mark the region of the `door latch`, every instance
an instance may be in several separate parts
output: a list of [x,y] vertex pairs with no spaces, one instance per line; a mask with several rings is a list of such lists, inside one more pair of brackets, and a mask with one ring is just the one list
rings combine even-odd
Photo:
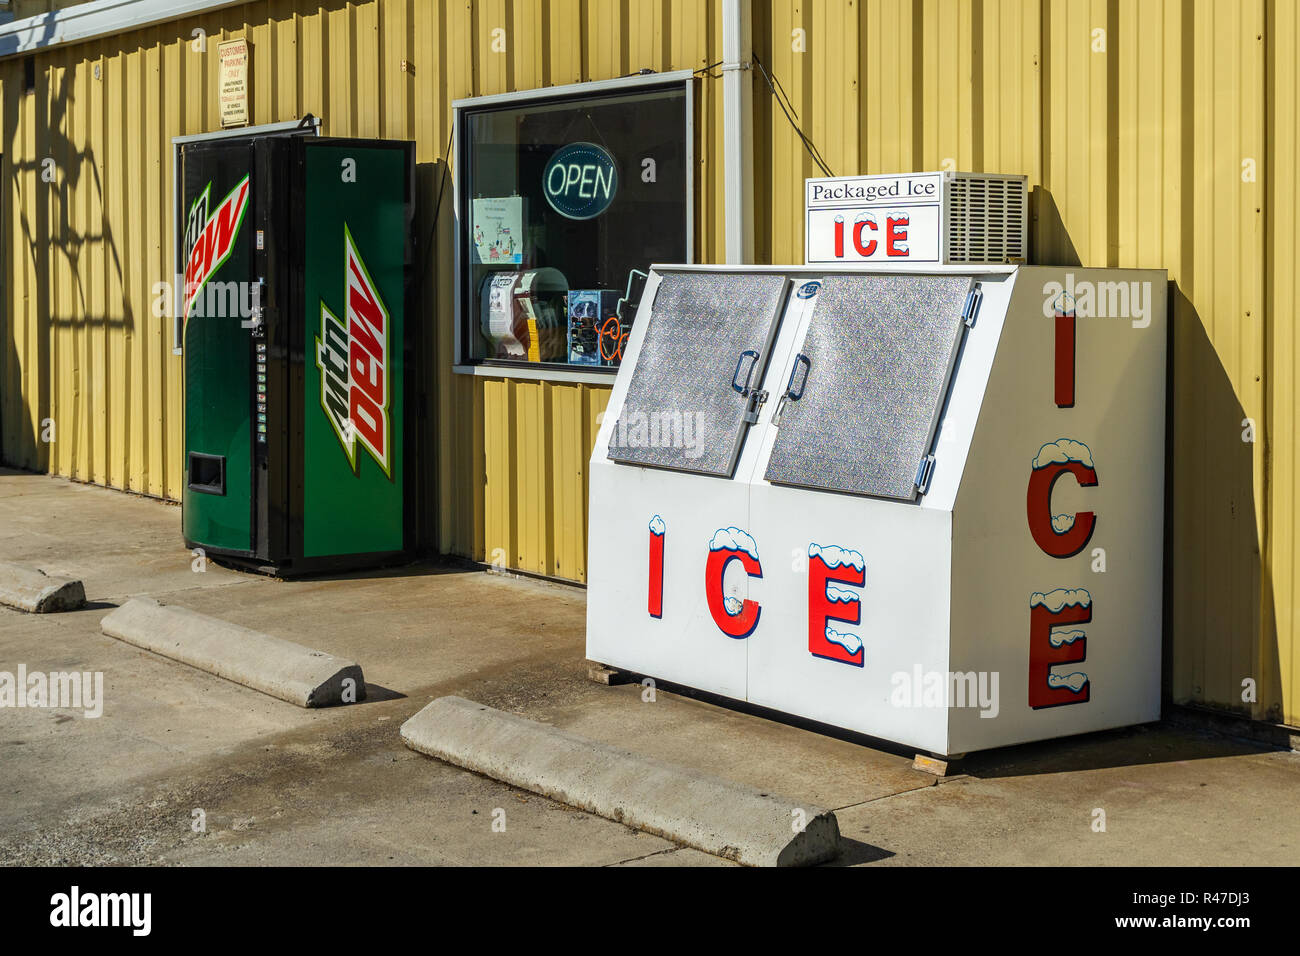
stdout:
[[[739,355],[731,383],[731,387],[743,397],[749,396],[751,392],[750,383],[760,356],[756,350],[746,349]],[[741,370],[747,357],[751,361],[742,383],[740,379]]]
[[[808,376],[811,370],[811,362],[807,355],[801,352],[796,354],[795,359],[786,388],[779,401],[772,419],[773,425],[779,425],[784,411],[788,402],[801,400],[808,381]],[[801,381],[796,391],[794,383],[801,367],[804,369]]]
[[752,390],[749,394],[743,420],[748,423],[753,424],[757,422],[761,407],[766,401],[769,393],[765,390]]

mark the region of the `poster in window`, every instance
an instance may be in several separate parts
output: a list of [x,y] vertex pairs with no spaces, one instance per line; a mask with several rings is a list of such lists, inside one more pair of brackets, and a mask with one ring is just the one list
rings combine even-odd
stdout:
[[519,265],[525,263],[525,242],[524,225],[525,219],[524,198],[519,196],[496,198],[477,198],[472,201],[472,215],[473,245],[477,262],[482,264]]

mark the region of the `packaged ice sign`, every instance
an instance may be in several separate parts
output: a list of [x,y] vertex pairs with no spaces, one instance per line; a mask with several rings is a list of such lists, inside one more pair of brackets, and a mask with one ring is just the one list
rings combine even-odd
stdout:
[[205,285],[231,254],[248,206],[250,182],[247,174],[222,200],[214,212],[208,215],[211,187],[210,183],[193,202],[189,211],[186,232],[186,259],[182,316],[188,318]]
[[999,263],[1024,260],[1027,254],[1027,177],[949,172],[904,174],[806,179],[805,262],[809,264],[851,264],[872,263],[887,267],[927,266],[961,263]]
[[[651,272],[590,460],[587,656],[594,661],[936,753],[953,754],[1145,722],[1160,716],[1166,282],[1164,272],[990,265],[923,270],[881,266],[660,266]],[[1149,323],[1109,315],[1074,319],[1072,407],[1056,403],[1057,331],[1052,298],[1069,282],[1140,284]]]
[[615,160],[607,150],[596,144],[581,142],[561,147],[551,157],[543,170],[543,192],[550,206],[561,215],[569,219],[584,220],[595,218],[607,210],[616,195],[618,187],[618,172]]
[[389,314],[345,224],[344,229],[345,263],[345,301],[341,320],[323,300],[320,304],[321,330],[316,342],[316,363],[321,375],[320,403],[354,472],[357,468],[356,444],[360,441],[386,475],[390,474],[389,447],[390,431]]

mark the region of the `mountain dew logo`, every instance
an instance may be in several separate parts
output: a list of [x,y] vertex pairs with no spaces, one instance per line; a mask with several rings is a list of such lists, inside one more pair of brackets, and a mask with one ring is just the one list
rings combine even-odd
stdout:
[[188,215],[185,242],[187,253],[184,277],[184,295],[182,316],[187,318],[204,287],[212,276],[229,257],[248,206],[250,177],[246,175],[223,199],[211,216],[207,215],[211,186],[210,182],[191,205]]
[[363,445],[387,476],[391,479],[389,404],[389,314],[345,224],[345,303],[344,320],[334,315],[322,299],[320,336],[316,338],[316,364],[321,374],[321,405],[354,472],[358,472],[357,443]]

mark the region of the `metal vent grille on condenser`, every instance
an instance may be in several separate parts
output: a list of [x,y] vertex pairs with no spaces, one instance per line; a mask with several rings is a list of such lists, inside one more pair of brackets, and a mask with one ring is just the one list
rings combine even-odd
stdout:
[[1002,263],[1015,260],[1027,261],[1028,240],[1027,203],[1027,181],[1024,177],[971,174],[957,174],[947,181],[946,217],[946,261],[950,263]]
[[745,415],[752,393],[762,381],[771,341],[786,297],[787,278],[781,275],[688,272],[664,274],[660,281],[625,401],[609,441],[608,457],[614,461],[726,477],[732,474],[747,427]]
[[963,309],[974,280],[970,276],[828,275],[824,279],[803,345],[794,362],[796,373],[806,364],[806,377],[786,400],[765,477],[772,482],[835,491],[910,500],[916,498],[918,469],[930,448],[964,326]]

